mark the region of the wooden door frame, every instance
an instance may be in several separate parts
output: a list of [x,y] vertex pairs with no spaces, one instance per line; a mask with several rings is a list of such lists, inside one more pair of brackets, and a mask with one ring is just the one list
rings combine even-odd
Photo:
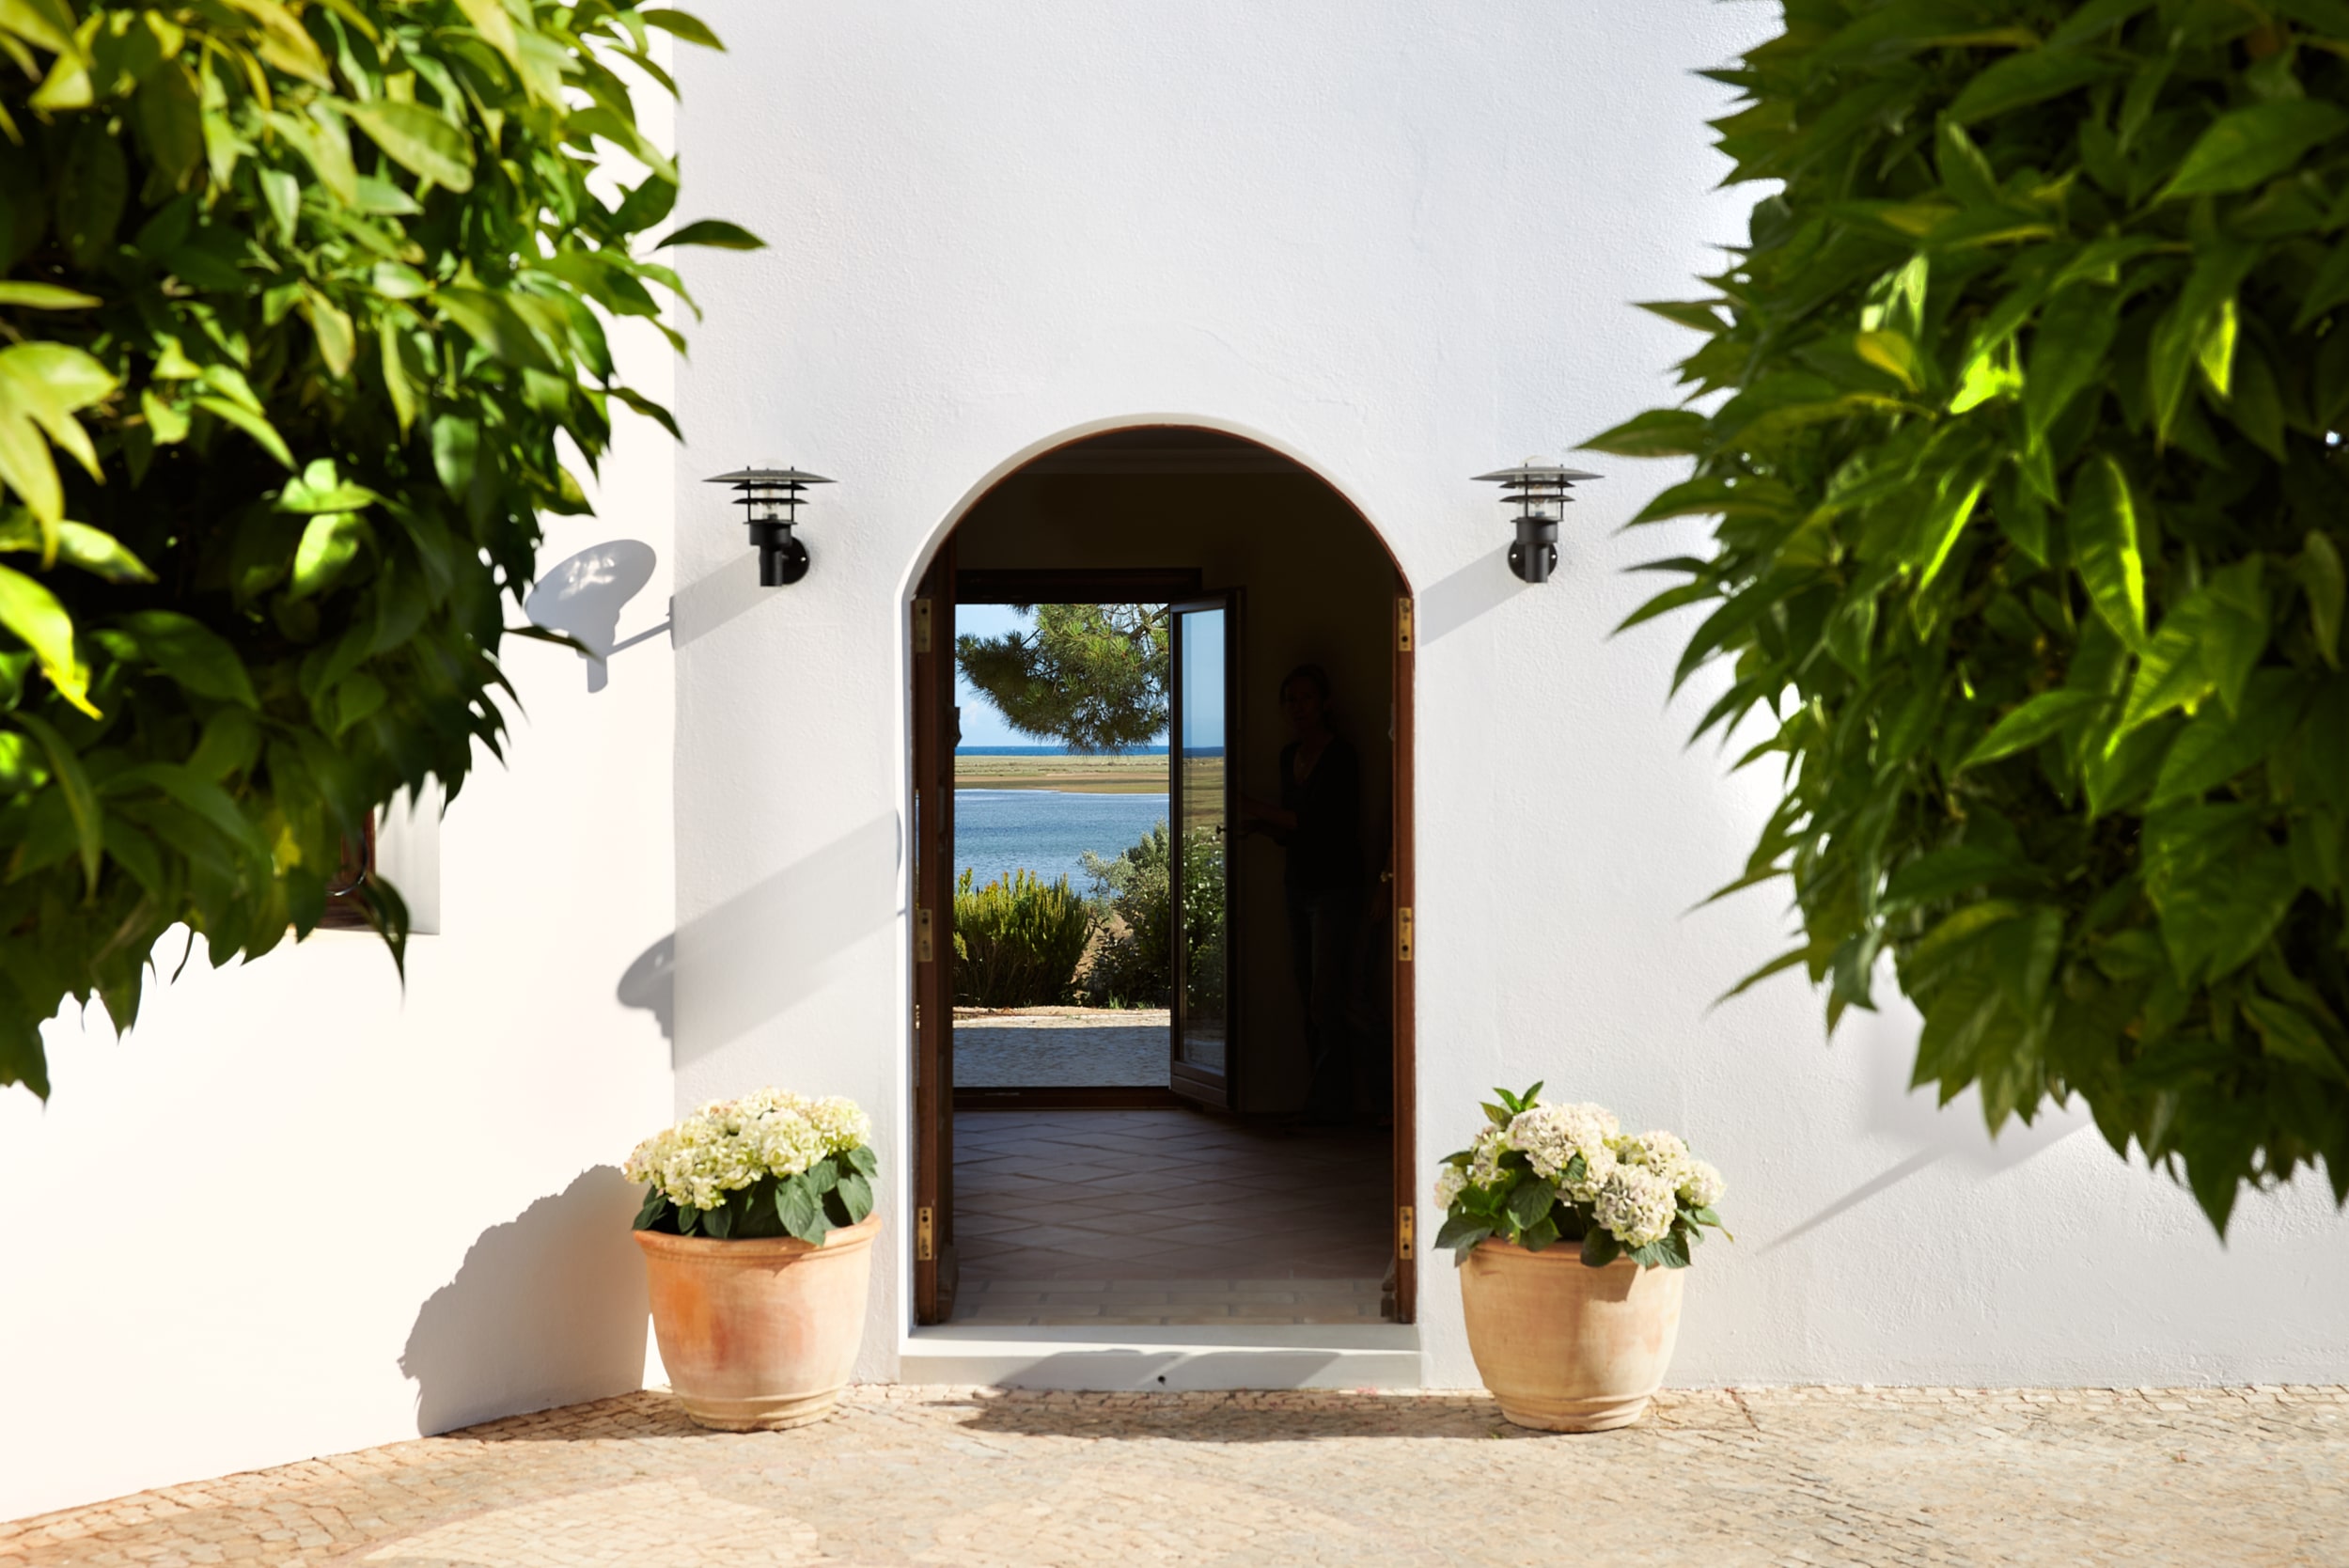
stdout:
[[942,1324],[950,1318],[955,1284],[952,1184],[953,870],[952,857],[954,685],[954,542],[950,534],[926,571],[910,606],[906,646],[911,650],[913,787],[911,970],[914,1223],[908,1238],[914,1260],[914,1317],[917,1324]]
[[[1358,504],[1311,464],[1247,432],[1193,421],[1139,421],[1135,425],[1197,428],[1256,442],[1322,480],[1375,541],[1394,570],[1391,854],[1393,876],[1388,938],[1393,960],[1390,1018],[1394,1135],[1391,1152],[1393,1217],[1390,1236],[1396,1273],[1395,1321],[1417,1321],[1417,1262],[1425,1229],[1417,1224],[1416,939],[1416,600],[1408,577],[1384,535]],[[953,533],[992,489],[972,495],[955,517],[923,572],[917,598],[941,583],[955,601],[971,603],[1153,602],[1133,572],[956,572],[953,563]],[[916,1053],[914,1189],[919,1203],[925,1160],[951,1153],[952,1084],[919,1071],[925,1030],[915,1029]],[[1104,426],[1041,448],[1001,477],[1008,478],[1037,459],[1118,427]],[[1158,588],[1169,602],[1201,587],[1198,569],[1181,569],[1187,580]],[[943,919],[946,951],[951,952],[951,877],[934,921]],[[914,691],[916,746],[922,733],[923,679],[916,672]],[[944,1321],[923,1315],[923,1265],[916,1262],[916,1322]],[[951,963],[947,964],[943,1029],[951,1030]],[[938,1305],[936,1271],[933,1265],[927,1302],[934,1313]],[[951,1071],[950,1032],[940,1039],[947,1073]],[[947,658],[945,702],[952,706],[951,658]],[[915,964],[916,993],[919,994],[921,967]],[[932,1223],[950,1227],[950,1213]]]

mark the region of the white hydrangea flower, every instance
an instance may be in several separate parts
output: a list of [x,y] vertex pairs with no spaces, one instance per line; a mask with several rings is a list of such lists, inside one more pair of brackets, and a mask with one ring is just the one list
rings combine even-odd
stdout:
[[1627,1248],[1636,1248],[1661,1239],[1668,1231],[1677,1214],[1677,1194],[1670,1179],[1642,1165],[1618,1164],[1594,1197],[1595,1219]]
[[825,1152],[831,1153],[844,1152],[869,1142],[871,1131],[870,1118],[853,1101],[842,1096],[830,1096],[806,1105],[804,1114],[823,1140]]
[[792,1110],[778,1110],[763,1116],[746,1127],[744,1137],[764,1170],[781,1177],[801,1174],[828,1152],[822,1134],[807,1117]]
[[797,1176],[825,1155],[853,1148],[869,1138],[870,1119],[852,1101],[838,1096],[816,1102],[790,1091],[769,1088],[732,1101],[711,1101],[675,1125],[641,1141],[622,1167],[630,1181],[649,1183],[678,1205],[708,1210],[724,1202],[726,1194],[752,1185],[764,1176]]
[[1471,1145],[1472,1160],[1466,1175],[1467,1183],[1481,1187],[1488,1187],[1498,1182],[1502,1174],[1498,1161],[1509,1146],[1505,1131],[1498,1127],[1488,1126]]
[[1547,1181],[1559,1182],[1576,1154],[1581,1156],[1585,1168],[1581,1180],[1562,1184],[1570,1200],[1590,1202],[1617,1161],[1609,1143],[1620,1127],[1613,1114],[1594,1104],[1556,1105],[1538,1105],[1519,1113],[1510,1122],[1504,1136],[1509,1146],[1525,1153],[1533,1171]]
[[1618,1159],[1626,1164],[1640,1166],[1673,1178],[1674,1182],[1692,1158],[1687,1144],[1677,1134],[1660,1130],[1615,1139],[1612,1144]]
[[1726,1182],[1717,1168],[1708,1162],[1691,1157],[1682,1168],[1678,1187],[1678,1196],[1683,1202],[1693,1208],[1706,1208],[1717,1203],[1726,1191]]
[[1434,1201],[1439,1211],[1449,1212],[1467,1184],[1467,1175],[1462,1168],[1447,1164],[1440,1168],[1434,1184]]

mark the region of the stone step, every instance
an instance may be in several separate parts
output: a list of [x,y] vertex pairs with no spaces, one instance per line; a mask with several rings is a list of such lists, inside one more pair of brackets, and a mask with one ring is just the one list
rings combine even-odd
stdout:
[[1241,1389],[1415,1389],[1422,1387],[1417,1332],[1411,1325],[1260,1325],[1138,1326],[1105,1336],[1099,1326],[1026,1326],[1014,1329],[990,1325],[948,1325],[915,1329],[902,1344],[899,1382],[924,1385],[979,1385],[1018,1388],[1103,1391],[1194,1391]]

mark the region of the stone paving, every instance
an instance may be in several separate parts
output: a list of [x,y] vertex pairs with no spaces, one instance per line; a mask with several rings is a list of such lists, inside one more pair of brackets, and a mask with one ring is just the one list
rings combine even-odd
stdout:
[[727,1568],[926,1564],[998,1568],[1161,1564],[1616,1565],[2163,1565],[2331,1568],[2349,1562],[2349,1388],[2156,1390],[1754,1389],[1671,1394],[1636,1428],[1576,1438],[1509,1428],[1483,1396],[1313,1393],[1088,1395],[899,1387],[857,1388],[835,1419],[789,1433],[728,1435],[693,1429],[664,1392],[648,1392],[0,1526],[0,1562],[35,1564],[387,1564],[397,1568]]
[[1106,1010],[1068,1008],[989,1011],[957,1009],[954,1026],[955,1082],[965,1088],[1103,1087],[1164,1087],[1168,1083],[1170,1014],[1165,1010]]

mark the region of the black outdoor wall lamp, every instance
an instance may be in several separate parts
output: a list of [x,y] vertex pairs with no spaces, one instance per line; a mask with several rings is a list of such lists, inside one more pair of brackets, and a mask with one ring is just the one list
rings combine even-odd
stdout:
[[1476,477],[1480,482],[1496,482],[1504,489],[1503,504],[1517,506],[1516,539],[1507,554],[1511,572],[1527,584],[1546,583],[1558,561],[1557,540],[1563,505],[1572,500],[1569,492],[1574,483],[1602,478],[1597,474],[1543,463],[1530,458],[1522,465]]
[[760,586],[784,586],[800,581],[809,570],[810,557],[806,544],[794,536],[797,510],[808,486],[835,482],[827,478],[791,468],[746,468],[713,477],[707,482],[730,485],[744,507],[750,541],[759,551]]

